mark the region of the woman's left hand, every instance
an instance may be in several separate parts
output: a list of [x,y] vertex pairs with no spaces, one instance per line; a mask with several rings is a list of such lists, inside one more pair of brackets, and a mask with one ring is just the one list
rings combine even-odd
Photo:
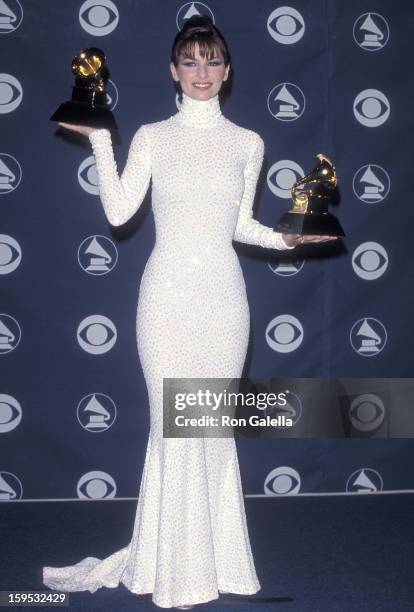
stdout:
[[297,234],[283,234],[283,239],[288,246],[296,246],[300,244],[315,243],[337,240],[339,236],[322,235],[318,235],[304,234],[303,235]]

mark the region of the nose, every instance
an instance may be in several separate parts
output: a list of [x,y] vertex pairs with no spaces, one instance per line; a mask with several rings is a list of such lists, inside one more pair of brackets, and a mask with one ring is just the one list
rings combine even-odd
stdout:
[[199,64],[197,71],[197,76],[204,78],[207,74],[208,73],[207,66],[204,64]]

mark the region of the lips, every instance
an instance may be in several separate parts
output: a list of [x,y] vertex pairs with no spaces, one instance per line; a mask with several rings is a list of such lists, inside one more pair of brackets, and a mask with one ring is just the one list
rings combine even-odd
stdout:
[[193,83],[193,86],[198,88],[201,89],[206,89],[210,87],[211,85],[211,83]]

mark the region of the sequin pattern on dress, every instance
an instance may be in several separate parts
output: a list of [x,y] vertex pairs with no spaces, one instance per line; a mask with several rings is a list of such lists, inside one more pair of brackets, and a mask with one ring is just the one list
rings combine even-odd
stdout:
[[[242,268],[232,244],[233,240],[268,248],[288,249],[281,235],[253,218],[252,205],[263,158],[264,142],[257,133],[234,124],[222,115],[217,95],[203,102],[184,95],[178,113],[165,120],[142,125],[132,139],[125,168],[119,177],[109,131],[100,128],[89,136],[95,155],[101,202],[109,223],[116,226],[126,223],[139,208],[151,182],[152,207],[157,238],[140,280],[136,322],[137,350],[147,386],[150,415],[150,428],[131,542],[105,559],[88,557],[71,566],[42,568],[44,585],[63,591],[94,591],[103,586],[115,588],[120,582],[135,594],[152,593],[153,602],[162,608],[207,602],[218,598],[220,591],[249,595],[260,590],[249,539],[235,438],[162,438],[162,390],[164,377],[203,377],[240,378],[248,346],[250,314]],[[137,398],[137,409],[143,409],[146,398]]]

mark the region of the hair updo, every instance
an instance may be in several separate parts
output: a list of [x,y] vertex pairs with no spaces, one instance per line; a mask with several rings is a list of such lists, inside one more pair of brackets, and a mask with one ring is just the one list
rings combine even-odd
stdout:
[[221,52],[226,67],[230,62],[230,53],[226,42],[223,36],[219,30],[213,23],[211,17],[207,15],[194,15],[186,20],[182,28],[176,35],[172,47],[171,56],[171,60],[176,67],[180,56],[194,58],[194,47],[198,42],[200,55],[204,58],[207,54],[207,60],[213,59],[217,54],[217,49]]

